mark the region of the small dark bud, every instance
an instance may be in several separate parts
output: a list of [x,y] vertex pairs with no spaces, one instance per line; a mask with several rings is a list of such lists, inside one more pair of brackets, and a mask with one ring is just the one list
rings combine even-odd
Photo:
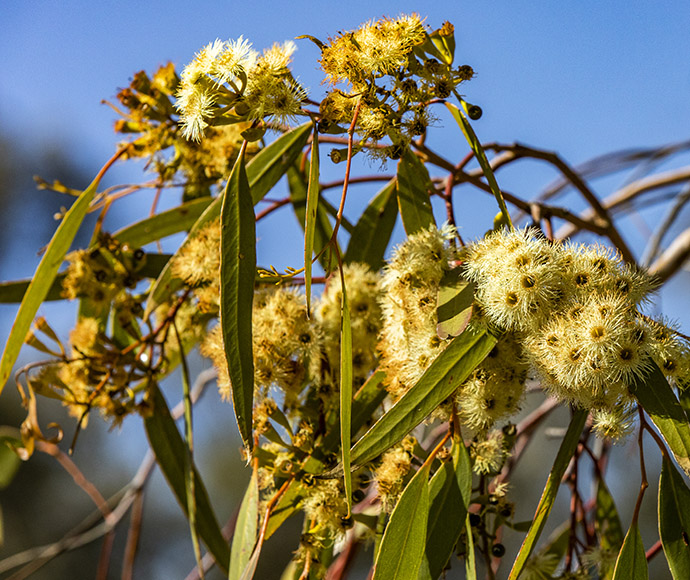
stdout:
[[477,514],[472,512],[469,516],[469,521],[471,526],[473,527],[477,527],[481,522],[481,517]]
[[481,107],[474,105],[472,105],[468,107],[467,111],[468,115],[472,120],[476,120],[480,119],[483,113]]
[[505,555],[505,548],[503,544],[497,543],[492,546],[491,551],[493,556],[499,558],[500,558]]

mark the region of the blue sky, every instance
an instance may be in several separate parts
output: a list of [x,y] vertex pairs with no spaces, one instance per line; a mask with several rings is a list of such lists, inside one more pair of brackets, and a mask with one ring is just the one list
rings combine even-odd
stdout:
[[[557,149],[573,162],[616,147],[658,143],[685,138],[690,119],[689,93],[690,85],[690,4],[683,1],[656,3],[644,1],[573,2],[525,1],[443,2],[423,3],[404,0],[393,2],[269,2],[261,0],[250,2],[154,2],[6,1],[0,9],[0,47],[2,74],[0,85],[0,123],[26,135],[64,135],[77,146],[85,145],[95,165],[112,151],[111,110],[99,104],[102,98],[112,98],[137,69],[151,70],[168,60],[183,66],[201,46],[216,38],[248,37],[258,48],[305,33],[323,38],[378,16],[417,11],[435,28],[447,19],[456,24],[457,60],[473,65],[478,75],[466,88],[469,99],[482,104],[486,114],[478,129],[484,139],[518,140]],[[300,41],[294,68],[305,83],[318,93],[321,76],[314,63],[319,52],[307,41]]]

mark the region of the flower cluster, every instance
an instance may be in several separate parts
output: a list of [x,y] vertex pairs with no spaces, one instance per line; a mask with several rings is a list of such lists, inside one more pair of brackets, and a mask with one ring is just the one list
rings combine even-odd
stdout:
[[[268,118],[284,123],[300,113],[302,103],[307,97],[306,91],[294,78],[288,67],[296,45],[290,41],[283,44],[275,44],[260,55],[254,51],[248,41],[241,37],[236,40],[216,41],[205,46],[183,70],[175,106],[180,113],[183,134],[188,140],[201,141],[209,126],[230,124],[247,121],[256,122]],[[261,137],[245,132],[243,136],[253,141]]]
[[419,16],[414,14],[366,23],[356,30],[342,33],[324,45],[319,43],[322,49],[320,62],[330,84],[335,87],[342,82],[350,86],[347,92],[334,87],[320,105],[322,132],[336,132],[350,124],[357,110],[356,130],[363,140],[375,144],[387,137],[391,144],[381,148],[373,148],[370,153],[396,159],[413,138],[423,135],[433,119],[428,110],[428,103],[435,99],[445,99],[455,91],[458,84],[473,77],[473,71],[469,66],[453,67],[454,29],[450,23],[445,23],[442,28],[429,34]]
[[[433,226],[412,235],[397,248],[385,271],[382,281],[382,308],[384,319],[379,347],[381,354],[381,367],[386,373],[387,388],[394,397],[400,397],[415,384],[433,361],[445,348],[449,341],[440,338],[437,327],[437,297],[443,277],[452,269],[457,257],[455,250],[447,242],[454,234],[454,229],[449,227],[439,230]],[[506,333],[487,357],[458,388],[456,398],[460,415],[465,425],[477,431],[485,431],[497,421],[513,414],[518,410],[523,395],[528,366],[524,361],[521,344],[513,335]],[[474,315],[472,325],[482,325],[481,316]]]
[[[136,137],[126,144],[126,156],[132,158],[148,158],[147,167],[156,173],[158,185],[182,185],[184,189],[184,199],[191,199],[209,194],[228,175],[237,156],[243,140],[241,133],[250,127],[249,122],[206,128],[204,141],[188,141],[182,134],[174,101],[181,82],[171,62],[160,67],[150,78],[143,70],[136,73],[129,86],[118,93],[117,98],[123,109],[114,108],[123,117],[115,123],[115,130],[124,135],[132,135]],[[258,147],[251,143],[246,152],[247,157],[257,153]]]
[[690,358],[687,346],[664,323],[647,318],[638,308],[654,288],[654,280],[645,273],[625,264],[604,247],[552,243],[528,229],[496,232],[467,248],[463,255],[465,276],[477,284],[476,302],[490,323],[519,337],[524,353],[523,359],[534,367],[546,389],[560,399],[592,410],[596,430],[604,435],[616,438],[625,434],[629,426],[629,409],[632,402],[628,390],[635,380],[648,372],[654,361],[671,380],[686,377],[690,369]]

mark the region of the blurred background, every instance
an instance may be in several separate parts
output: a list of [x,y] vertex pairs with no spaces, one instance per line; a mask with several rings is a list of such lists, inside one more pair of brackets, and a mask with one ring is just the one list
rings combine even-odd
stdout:
[[[574,3],[497,1],[420,3],[408,1],[288,2],[251,1],[137,2],[126,0],[114,3],[3,0],[0,6],[0,277],[4,280],[30,277],[56,226],[53,215],[66,201],[60,194],[35,190],[33,174],[83,189],[115,150],[114,112],[100,101],[112,100],[138,70],[152,71],[171,60],[179,71],[201,47],[217,38],[247,37],[257,50],[305,33],[323,39],[378,17],[418,11],[434,29],[448,19],[456,28],[456,64],[471,64],[478,76],[463,86],[468,101],[481,106],[485,114],[474,126],[482,142],[521,143],[557,152],[573,166],[610,151],[680,142],[690,139],[690,4],[680,0],[658,3],[636,0]],[[50,456],[37,453],[0,494],[4,531],[0,560],[24,550],[56,541],[94,510],[90,501]],[[211,388],[196,408],[196,457],[221,522],[233,515],[250,474],[241,461],[232,411]],[[156,473],[146,489],[142,538],[134,578],[184,578],[194,565],[187,524],[160,474]],[[81,436],[73,459],[106,497],[121,488],[134,474],[148,447],[139,418],[130,417],[113,433],[96,416]],[[286,211],[267,220],[259,230],[259,262],[282,268],[302,262],[301,233],[291,212]],[[611,469],[610,485],[627,529],[639,483],[634,444],[617,449]],[[43,579],[94,578],[102,542],[97,541],[56,558],[30,577]],[[498,173],[500,186],[525,198],[535,197],[558,175],[544,163],[524,161]],[[690,333],[687,271],[681,270],[662,292],[653,310],[678,320],[682,331]],[[487,230],[496,211],[493,200],[473,194],[457,204],[462,237],[473,238]],[[257,578],[277,578],[296,547],[297,521],[291,531],[268,541]],[[316,100],[322,92],[317,48],[308,40],[299,40],[293,70]],[[432,130],[434,147],[457,161],[469,150],[453,121],[442,116]],[[515,474],[516,490],[532,476],[531,465],[547,469],[559,442],[540,438]],[[152,199],[145,194],[114,207],[105,225],[109,231],[148,215]],[[626,218],[623,236],[639,257],[661,212]],[[72,306],[61,302],[45,305],[40,311],[66,338],[75,316]],[[0,398],[0,425],[19,425],[24,415],[11,384]],[[103,182],[104,186],[141,180],[141,163],[117,164]],[[116,538],[109,577],[118,579],[126,535],[126,521]],[[74,424],[58,407],[42,400],[39,412],[61,423],[70,437]],[[645,546],[656,540],[653,488],[647,495]],[[0,304],[0,341],[7,338],[17,306]],[[373,190],[359,187],[350,195],[348,210],[355,218]],[[603,196],[622,183],[614,177],[591,184]],[[178,401],[182,389],[173,377],[165,392],[171,402]],[[160,208],[179,204],[179,192],[166,192]],[[528,519],[537,499],[520,506],[517,518]],[[688,155],[672,157],[660,170],[688,163]],[[661,557],[653,578],[668,577]],[[208,368],[210,363],[195,358],[193,372]],[[380,168],[364,162],[359,169],[373,174]],[[566,416],[556,414],[548,424],[563,425]],[[689,226],[690,214],[679,220],[679,229]],[[34,355],[27,349],[19,360],[22,365]],[[339,166],[324,171],[338,178]],[[88,241],[88,223],[79,244]],[[653,474],[659,468],[651,458],[649,468]]]

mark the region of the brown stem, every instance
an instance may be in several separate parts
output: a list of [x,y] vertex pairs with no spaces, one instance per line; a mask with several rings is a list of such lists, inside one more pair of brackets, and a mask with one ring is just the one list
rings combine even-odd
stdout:
[[143,503],[144,495],[143,490],[138,490],[135,496],[131,511],[129,528],[123,560],[122,580],[133,580],[133,571],[139,540],[141,530],[143,510]]

